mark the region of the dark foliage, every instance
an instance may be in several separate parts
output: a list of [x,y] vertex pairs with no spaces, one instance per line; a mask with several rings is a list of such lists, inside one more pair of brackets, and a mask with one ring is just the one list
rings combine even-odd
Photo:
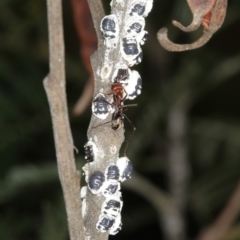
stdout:
[[[240,2],[236,0],[230,1],[225,22],[222,27],[206,45],[200,49],[182,53],[168,53],[157,42],[156,33],[159,28],[166,26],[170,29],[170,38],[179,43],[191,42],[199,36],[199,31],[188,34],[182,32],[170,25],[171,19],[179,19],[186,24],[190,22],[191,16],[184,1],[168,0],[164,1],[155,1],[153,10],[147,20],[147,26],[150,36],[143,49],[143,63],[137,67],[143,79],[143,90],[141,96],[137,98],[138,107],[129,109],[127,114],[137,129],[129,144],[128,155],[134,165],[134,169],[146,177],[157,186],[168,191],[168,181],[165,173],[166,165],[166,150],[168,146],[168,140],[166,136],[167,113],[178,100],[185,95],[189,96],[187,115],[188,119],[187,138],[189,162],[191,176],[186,217],[189,228],[188,237],[195,237],[202,227],[211,223],[224,206],[239,179],[240,171],[240,51],[239,43],[240,39],[239,27],[240,23]],[[62,193],[57,173],[55,151],[49,109],[42,82],[48,71],[48,46],[46,8],[46,1],[38,0],[33,1],[1,0],[0,5],[0,105],[1,112],[0,123],[1,140],[0,151],[1,166],[0,171],[0,231],[1,239],[22,240],[63,240],[68,239],[67,225]],[[90,108],[79,118],[73,118],[71,110],[82,90],[87,77],[87,73],[80,59],[78,41],[74,27],[70,3],[65,0],[63,4],[66,51],[67,91],[72,131],[75,145],[79,150],[76,161],[80,169],[84,162],[83,146],[87,140],[86,133],[91,113]],[[123,190],[124,205],[123,210],[123,230],[113,239],[148,239],[144,232],[152,233],[151,240],[159,239],[162,234],[161,224],[155,210],[146,200],[132,192]],[[127,136],[131,134],[132,128],[125,122]]]

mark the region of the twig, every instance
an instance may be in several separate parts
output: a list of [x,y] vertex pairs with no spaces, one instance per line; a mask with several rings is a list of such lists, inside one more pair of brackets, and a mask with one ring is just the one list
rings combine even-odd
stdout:
[[[94,96],[99,93],[105,94],[107,102],[112,102],[112,92],[111,90],[113,74],[119,63],[123,64],[130,65],[128,61],[122,57],[121,51],[122,43],[122,38],[126,37],[125,27],[126,29],[126,20],[129,13],[129,9],[133,3],[133,0],[121,1],[115,0],[111,2],[112,6],[111,12],[117,19],[117,29],[119,30],[116,39],[116,43],[112,46],[113,42],[103,42],[103,36],[100,31],[100,23],[103,17],[104,12],[100,1],[92,0],[88,0],[98,38],[98,49],[91,58],[91,60],[94,76]],[[119,151],[124,139],[124,130],[123,125],[117,130],[112,129],[110,124],[112,116],[110,114],[104,121],[92,114],[92,116],[88,131],[88,139],[94,141],[97,149],[97,153],[93,162],[85,165],[84,170],[86,174],[86,180],[93,172],[98,171],[105,172],[106,168],[109,164],[117,162],[119,155]],[[93,195],[90,191],[87,191],[86,200],[86,211],[84,215],[84,225],[86,229],[86,235],[92,239],[100,240],[103,239],[107,239],[109,233],[101,233],[97,232],[96,225],[100,216],[102,204],[105,199],[101,194],[97,194]]]
[[235,190],[229,200],[226,206],[220,214],[219,216],[214,223],[201,233],[197,240],[217,240],[222,239],[224,235],[229,229],[239,215],[240,209],[240,182],[239,182]]
[[93,92],[94,86],[93,75],[90,75],[89,79],[88,80],[85,85],[84,89],[81,96],[80,96],[73,109],[73,114],[76,116],[81,115],[86,109],[90,103],[92,99]]
[[62,11],[61,0],[47,0],[49,37],[50,53],[50,73],[44,80],[44,85],[47,95],[50,107],[53,125],[55,145],[56,149],[59,176],[63,191],[68,219],[68,223],[71,240],[80,240],[84,239],[84,234],[83,223],[81,213],[81,203],[79,195],[80,191],[80,173],[76,169],[73,151],[73,142],[71,134],[68,116],[65,86],[65,71],[63,30],[62,19]]
[[[97,170],[104,172],[108,164],[116,161],[119,155],[119,151],[121,146],[124,139],[123,128],[122,128],[117,131],[112,130],[109,124],[105,124],[93,115],[92,116],[88,131],[88,139],[93,139],[96,144],[99,153],[96,157],[94,163],[89,169],[85,169],[85,173],[90,174]],[[106,48],[103,45],[103,37],[100,31],[100,23],[104,15],[104,11],[100,0],[88,0],[89,5],[98,39],[98,49],[95,53],[91,58],[91,60],[94,76],[95,85],[94,92],[95,96],[101,89],[109,93],[111,84],[109,81],[102,81],[102,77],[97,74],[97,70],[103,67],[103,59],[105,55]],[[104,240],[108,239],[108,232],[104,233],[98,232],[96,228],[96,225],[101,212],[101,207],[105,198],[101,195],[94,195],[89,191],[87,191],[86,200],[86,211],[84,217],[84,224],[86,232],[86,237],[88,237],[92,240]],[[112,61],[118,61],[119,57],[119,53]],[[106,122],[110,121],[111,117],[110,115],[109,118],[105,119]],[[101,126],[95,128],[91,128],[99,125],[100,124]]]
[[237,223],[233,225],[221,239],[222,240],[234,240],[239,239],[240,233],[240,224],[238,223]]
[[170,210],[163,215],[163,221],[165,225],[165,231],[166,239],[171,240],[182,240],[186,239],[184,216],[184,211],[186,203],[186,199],[189,176],[189,169],[187,161],[187,146],[185,141],[187,125],[187,112],[189,101],[189,97],[187,94],[183,94],[183,95],[179,97],[174,105],[172,106],[168,115],[168,136],[169,140],[168,161],[168,170],[169,186],[170,196],[172,199],[172,206]]

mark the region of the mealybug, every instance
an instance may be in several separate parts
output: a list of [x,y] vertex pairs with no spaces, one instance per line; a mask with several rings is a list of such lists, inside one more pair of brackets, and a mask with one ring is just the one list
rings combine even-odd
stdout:
[[140,46],[136,38],[132,37],[121,38],[121,48],[122,57],[127,61],[129,66],[134,66],[132,65],[139,64],[142,60],[142,51]]
[[128,82],[128,84],[126,84],[125,89],[127,93],[127,98],[131,100],[135,98],[139,95],[141,94],[142,85],[142,81],[141,77],[137,71],[133,70],[130,75]]
[[109,232],[110,235],[115,235],[122,229],[121,214],[119,214],[116,218],[114,223],[112,227]]
[[117,193],[120,189],[120,183],[118,181],[114,180],[109,180],[111,181],[106,181],[104,184],[103,188],[102,188],[103,190],[102,191],[103,195],[107,197],[108,196],[117,194]]
[[109,114],[112,110],[111,104],[109,104],[104,95],[105,94],[99,93],[98,93],[94,99],[92,103],[92,111],[94,115],[101,119],[106,119]]
[[99,171],[97,171],[93,173],[89,178],[88,186],[90,190],[93,194],[95,194],[99,193],[102,189],[102,187],[105,181],[105,177],[103,173]]
[[117,164],[119,168],[120,172],[120,181],[124,181],[130,178],[131,178],[133,171],[133,166],[130,160],[126,157],[122,157],[117,160]]
[[138,1],[135,1],[132,5],[130,9],[130,11],[129,15],[132,17],[141,16],[146,17],[150,11],[151,11],[153,2],[152,0],[148,0],[142,1],[136,0]]
[[113,46],[116,47],[116,43],[118,39],[119,29],[117,17],[113,14],[109,15],[108,15],[103,18],[100,25],[100,29],[102,32],[104,39],[105,37],[105,42],[106,44],[111,43],[109,44],[113,43]]
[[115,219],[113,217],[103,214],[102,213],[99,217],[98,223],[96,225],[97,230],[101,232],[105,232],[111,228],[115,222]]
[[115,164],[111,164],[109,165],[108,165],[107,169],[106,167],[105,176],[106,180],[118,180],[119,178],[119,169],[117,165]]
[[97,148],[94,142],[90,141],[88,141],[84,146],[85,154],[85,158],[88,163],[91,162],[93,162],[95,159],[97,151]]
[[126,27],[127,36],[130,37],[135,37],[137,40],[137,42],[141,43],[142,39],[145,34],[144,28],[145,26],[145,19],[143,17],[140,17],[136,18],[129,18],[127,22]]
[[123,203],[121,199],[121,196],[119,193],[120,196],[115,196],[107,197],[107,198],[104,202],[102,206],[102,213],[113,217],[117,217],[117,216],[120,212],[122,208]]

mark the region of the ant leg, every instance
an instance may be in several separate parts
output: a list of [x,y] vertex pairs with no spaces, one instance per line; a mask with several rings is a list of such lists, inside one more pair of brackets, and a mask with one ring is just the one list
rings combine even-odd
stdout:
[[104,123],[98,124],[97,126],[91,127],[94,129],[98,127],[112,122],[112,120],[109,121]]
[[[112,106],[116,105],[112,103],[111,103],[108,101],[104,99],[101,99],[101,101],[106,103]],[[95,100],[92,101],[95,102],[99,99],[95,99]]]
[[113,93],[111,92],[106,94],[104,95],[111,95]]
[[[121,108],[126,108],[131,107],[129,108],[133,107],[137,107],[139,105],[137,104],[127,104],[129,105],[125,105]],[[123,110],[127,110],[129,109],[125,109]]]
[[125,140],[126,144],[125,148],[124,149],[124,154],[126,157],[126,152],[130,141],[132,137],[136,130],[136,128],[130,120],[125,114],[122,115],[126,118],[133,129],[132,133],[131,134],[128,138],[128,140]]
[[124,115],[122,116],[126,118],[133,129],[135,132],[136,130],[136,128],[130,120],[125,114],[121,114]]
[[124,97],[121,101],[124,102],[127,97],[128,97],[128,93],[126,91],[124,87],[123,89],[126,95]]

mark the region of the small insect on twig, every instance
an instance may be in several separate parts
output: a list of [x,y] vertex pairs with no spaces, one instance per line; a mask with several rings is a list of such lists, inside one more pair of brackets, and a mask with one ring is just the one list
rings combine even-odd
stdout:
[[113,97],[113,101],[112,103],[106,100],[105,95],[99,92],[94,99],[92,107],[93,114],[102,119],[106,119],[109,113],[112,113],[112,117],[111,121],[106,122],[93,127],[94,128],[104,125],[108,123],[112,123],[111,127],[114,130],[118,130],[123,124],[125,117],[133,129],[133,131],[128,140],[126,140],[127,144],[124,151],[126,156],[126,150],[128,146],[130,139],[134,133],[136,129],[130,120],[123,112],[124,111],[131,107],[136,107],[138,104],[132,104],[124,105],[124,101],[127,99],[133,99],[141,93],[142,83],[141,78],[137,71],[132,71],[126,66],[121,66],[119,69],[119,66],[113,75],[113,83],[111,86],[111,93]]

